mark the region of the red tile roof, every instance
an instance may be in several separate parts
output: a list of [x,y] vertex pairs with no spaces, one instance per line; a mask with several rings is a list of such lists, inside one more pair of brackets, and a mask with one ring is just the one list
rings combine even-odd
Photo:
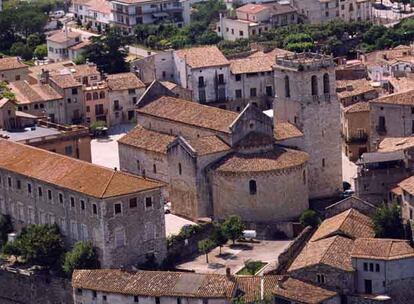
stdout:
[[391,260],[407,258],[414,258],[414,248],[410,246],[409,241],[405,240],[390,239],[368,238],[362,238],[355,240],[354,245],[351,256],[357,258],[375,259],[384,260]]
[[186,49],[182,49],[175,52],[180,59],[184,60],[191,68],[199,68],[219,66],[228,65],[229,62],[219,49],[215,46],[203,46],[201,47],[195,47]]

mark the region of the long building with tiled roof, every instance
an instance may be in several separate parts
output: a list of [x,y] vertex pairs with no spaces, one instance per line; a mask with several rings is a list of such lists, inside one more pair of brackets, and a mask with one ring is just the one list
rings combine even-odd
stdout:
[[[60,230],[70,244],[80,241],[91,241],[98,249],[99,259],[104,267],[117,267],[145,261],[147,253],[151,251],[160,262],[165,256],[165,229],[161,195],[161,189],[164,185],[160,182],[103,167],[51,152],[7,140],[1,138],[0,145],[0,213],[10,215],[15,229],[19,230],[29,224],[57,224]],[[153,234],[136,234],[137,230],[152,229]],[[150,249],[148,242],[153,242]],[[106,227],[103,231],[102,225]]]

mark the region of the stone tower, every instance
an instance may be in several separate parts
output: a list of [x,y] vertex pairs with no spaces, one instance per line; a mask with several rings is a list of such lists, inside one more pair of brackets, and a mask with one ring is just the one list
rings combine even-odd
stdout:
[[297,126],[304,134],[302,147],[310,156],[308,168],[309,190],[309,198],[315,198],[327,197],[336,194],[342,187],[342,171],[340,125],[340,107],[336,96],[335,77],[335,65],[331,56],[312,53],[302,53],[276,58],[274,69],[276,95],[274,105],[274,122],[289,122]]

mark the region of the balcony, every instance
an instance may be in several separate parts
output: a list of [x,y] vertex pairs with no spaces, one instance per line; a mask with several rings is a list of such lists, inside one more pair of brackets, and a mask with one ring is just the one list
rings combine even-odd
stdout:
[[376,132],[380,135],[386,135],[387,132],[386,127],[385,125],[377,125],[375,129],[376,129]]
[[348,144],[363,144],[367,142],[368,140],[368,134],[364,133],[362,134],[356,135],[346,138],[345,142]]

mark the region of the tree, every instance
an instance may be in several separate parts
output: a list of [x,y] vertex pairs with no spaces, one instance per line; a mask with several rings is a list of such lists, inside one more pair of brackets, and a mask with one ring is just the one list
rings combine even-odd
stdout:
[[99,263],[98,258],[96,252],[91,243],[86,243],[81,241],[76,243],[71,250],[65,254],[63,265],[63,270],[67,275],[71,275],[75,269],[94,269],[99,268]]
[[10,217],[8,215],[4,215],[0,214],[0,248],[7,242],[8,234],[12,232],[13,230],[13,229]]
[[200,252],[206,255],[206,263],[209,263],[208,256],[208,254],[215,246],[214,242],[210,239],[205,239],[198,242],[198,248],[199,252]]
[[240,218],[241,217],[235,216],[237,215],[232,215],[225,220],[222,225],[222,228],[225,234],[228,238],[232,240],[233,244],[235,244],[235,240],[242,236],[243,230],[244,230],[244,226]]
[[10,255],[20,256],[27,262],[31,264],[43,266],[56,266],[63,253],[63,242],[57,225],[29,225],[23,229],[16,239],[15,241],[7,243],[3,248],[3,253]]
[[316,227],[320,224],[321,220],[316,212],[312,210],[308,209],[309,210],[305,210],[301,215],[299,220],[303,227],[311,226],[312,227]]
[[221,250],[223,245],[224,245],[227,243],[228,239],[223,229],[220,225],[215,225],[213,228],[212,234],[210,238],[218,247],[219,245],[219,255],[223,254],[222,253]]
[[47,48],[46,44],[40,44],[42,45],[38,45],[35,49],[33,55],[39,59],[45,59],[43,58],[47,57]]
[[10,53],[13,55],[22,57],[25,60],[31,60],[33,56],[33,53],[31,48],[22,42],[16,42],[15,44],[14,42],[10,49]]
[[384,204],[376,210],[372,217],[374,228],[375,236],[379,238],[386,238],[399,239],[404,238],[404,229],[401,217],[401,212],[399,206],[394,203],[390,206]]
[[129,69],[128,65],[125,60],[127,56],[127,51],[125,48],[126,43],[124,39],[118,29],[112,28],[104,36],[94,37],[92,39],[92,43],[85,48],[83,55],[90,61],[96,64],[99,70],[102,72],[110,74],[125,72],[127,72]]

